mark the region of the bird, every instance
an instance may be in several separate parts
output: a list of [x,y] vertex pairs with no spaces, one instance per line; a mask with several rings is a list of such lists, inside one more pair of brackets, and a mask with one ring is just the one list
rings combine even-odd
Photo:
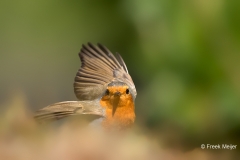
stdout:
[[97,117],[91,122],[91,124],[100,126],[106,129],[118,129],[120,130],[132,127],[134,123],[136,115],[135,114],[135,101],[137,93],[134,83],[129,73],[126,65],[123,59],[119,53],[114,54],[106,47],[100,44],[94,45],[91,42],[83,45],[78,55],[80,56],[81,66],[75,77],[73,86],[75,94],[79,101],[65,101],[52,104],[37,111],[33,117],[38,121],[43,121],[56,120],[75,115],[93,115]]

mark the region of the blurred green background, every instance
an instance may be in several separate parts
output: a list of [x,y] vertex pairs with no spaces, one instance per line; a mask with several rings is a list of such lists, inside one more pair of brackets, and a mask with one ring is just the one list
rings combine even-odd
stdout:
[[70,100],[76,100],[73,90],[73,81],[80,64],[78,53],[83,43],[91,42],[95,44],[99,42],[108,47],[113,53],[119,52],[122,56],[135,83],[138,93],[136,101],[137,123],[151,132],[156,136],[164,136],[170,143],[181,142],[199,147],[203,143],[225,143],[240,144],[240,38],[240,1],[234,0],[155,0],[89,1],[85,0],[79,1],[65,1],[15,0],[11,1],[1,0],[0,5],[0,98],[1,104],[9,101],[14,93],[19,91],[24,93],[30,110],[34,111],[55,102]]

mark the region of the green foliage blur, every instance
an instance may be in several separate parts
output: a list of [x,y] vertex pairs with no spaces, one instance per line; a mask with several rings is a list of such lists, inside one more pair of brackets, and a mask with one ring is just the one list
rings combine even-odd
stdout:
[[0,6],[0,104],[9,100],[14,93],[20,91],[25,94],[29,108],[32,112],[53,103],[68,100],[76,100],[73,90],[73,81],[76,73],[80,66],[78,54],[82,44],[89,42],[102,44],[108,47],[113,53],[117,52],[121,54],[135,83],[138,92],[136,103],[137,124],[143,127],[157,135],[161,133],[171,143],[178,141],[191,145],[198,146],[203,143],[225,143],[240,144],[240,38],[240,1],[234,0],[194,0],[190,1],[182,0],[153,0],[91,1],[84,0],[78,1],[51,1],[29,0],[13,1],[1,0]]

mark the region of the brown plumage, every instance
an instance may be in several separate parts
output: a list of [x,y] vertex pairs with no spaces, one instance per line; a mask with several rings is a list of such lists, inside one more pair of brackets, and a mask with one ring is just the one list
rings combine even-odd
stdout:
[[131,77],[128,73],[127,67],[119,53],[115,56],[105,47],[100,44],[95,46],[90,43],[86,44],[88,45],[83,45],[79,55],[81,62],[81,66],[76,75],[74,83],[74,90],[75,94],[79,101],[69,101],[56,103],[48,106],[36,112],[35,118],[39,121],[54,120],[62,118],[73,115],[89,114],[94,115],[98,115],[102,119],[101,123],[103,127],[107,128],[116,127],[123,128],[131,126],[133,124],[135,117],[134,107],[134,103],[136,96],[136,90],[133,82]]

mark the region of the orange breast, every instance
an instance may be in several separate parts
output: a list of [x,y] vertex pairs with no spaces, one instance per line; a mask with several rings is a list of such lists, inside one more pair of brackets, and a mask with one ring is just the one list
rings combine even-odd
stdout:
[[[127,94],[124,94],[119,97],[111,96],[104,96],[101,100],[100,102],[103,107],[104,108],[105,108],[106,113],[106,117],[102,122],[103,127],[107,129],[115,128],[118,129],[122,129],[129,128],[134,122],[135,118],[134,103],[131,94],[125,95]],[[117,107],[114,113],[113,115],[113,107]]]

